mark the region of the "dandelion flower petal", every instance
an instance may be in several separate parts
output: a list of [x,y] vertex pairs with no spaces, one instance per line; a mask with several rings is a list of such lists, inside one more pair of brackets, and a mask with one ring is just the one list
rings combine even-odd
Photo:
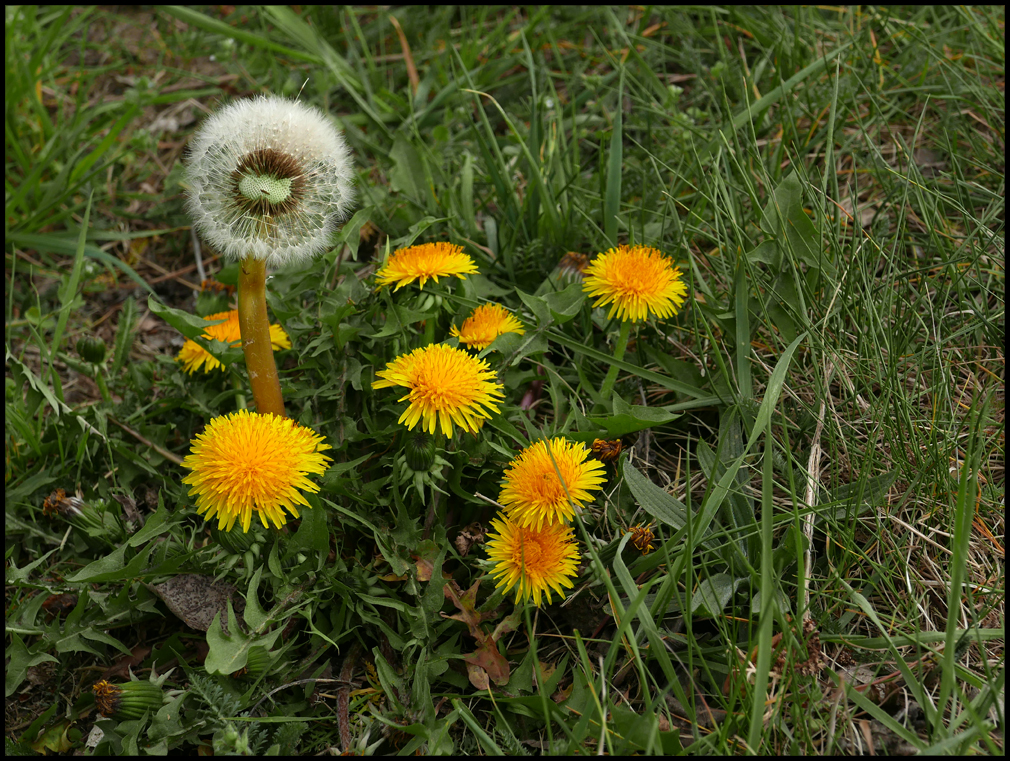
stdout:
[[459,328],[451,326],[450,333],[471,349],[482,350],[486,348],[500,335],[511,332],[521,335],[525,333],[522,323],[503,306],[496,304],[487,304],[477,307]]
[[580,558],[571,527],[558,523],[539,529],[519,526],[507,517],[500,520],[492,518],[491,525],[495,533],[489,533],[486,545],[487,554],[492,564],[491,575],[506,594],[515,587],[516,603],[523,603],[532,598],[535,605],[540,608],[543,597],[550,604],[552,589],[564,598],[564,589],[573,587]]
[[230,530],[238,520],[244,533],[248,531],[253,513],[258,513],[264,526],[282,526],[286,521],[285,511],[295,517],[299,516],[297,505],[309,506],[300,490],[316,493],[320,487],[307,478],[309,474],[323,474],[331,458],[321,453],[330,447],[321,436],[287,418],[240,410],[230,415],[214,418],[192,442],[191,452],[181,464],[192,472],[181,480],[191,487],[189,494],[196,497],[196,510],[208,520],[217,515],[219,530]]
[[444,242],[437,242],[418,245],[395,251],[381,270],[376,274],[376,282],[380,287],[396,283],[395,291],[418,279],[421,289],[430,277],[437,283],[440,276],[455,276],[465,279],[466,274],[474,274],[479,271],[472,259],[464,253],[461,246]]
[[638,245],[630,247],[621,245],[598,256],[585,270],[583,289],[590,297],[596,298],[594,308],[611,304],[608,318],[617,314],[620,319],[635,322],[646,319],[650,312],[661,318],[675,315],[685,300],[687,291],[679,270],[657,249]]
[[408,401],[409,405],[397,421],[412,429],[423,419],[422,429],[434,434],[437,425],[447,436],[451,436],[453,422],[473,434],[478,428],[478,421],[488,418],[499,409],[497,405],[504,397],[501,384],[495,382],[495,374],[484,360],[478,360],[464,350],[440,344],[431,344],[398,357],[377,373],[379,380],[373,381],[372,388],[405,387],[410,391],[398,401]]
[[[570,442],[562,438],[555,438],[547,442],[539,440],[520,453],[505,472],[498,502],[505,508],[510,519],[520,526],[536,528],[568,521],[575,516],[575,507],[580,507],[593,499],[592,491],[600,490],[605,479],[603,463],[589,457],[590,453],[584,444]],[[557,477],[560,471],[563,482]]]

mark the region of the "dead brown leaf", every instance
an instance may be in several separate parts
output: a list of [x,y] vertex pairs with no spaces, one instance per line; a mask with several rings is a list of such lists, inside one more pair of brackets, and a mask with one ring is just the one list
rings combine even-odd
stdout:
[[478,522],[474,522],[462,530],[458,535],[454,541],[455,546],[461,557],[466,557],[469,553],[474,544],[484,544],[485,533],[483,526]]
[[236,613],[240,616],[244,610],[245,602],[236,592],[235,587],[220,581],[215,582],[211,576],[196,574],[183,574],[158,585],[146,585],[150,590],[165,602],[169,609],[189,626],[200,631],[207,631],[217,613],[221,613],[222,628],[226,636],[230,635],[228,627],[227,601],[231,600]]
[[450,580],[444,587],[444,595],[452,601],[460,613],[452,615],[440,614],[445,618],[457,620],[467,624],[470,635],[477,639],[478,647],[474,652],[464,658],[470,682],[478,689],[488,689],[488,679],[500,686],[507,684],[511,672],[508,662],[498,651],[497,643],[501,636],[515,630],[521,621],[519,610],[515,611],[499,623],[491,635],[486,634],[479,626],[481,622],[497,615],[497,611],[481,613],[475,609],[477,591],[479,587],[479,580],[464,593],[455,582]]

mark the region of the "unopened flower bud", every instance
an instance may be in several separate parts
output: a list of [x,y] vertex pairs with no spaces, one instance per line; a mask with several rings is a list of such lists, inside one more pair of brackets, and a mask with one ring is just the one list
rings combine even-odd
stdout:
[[113,716],[120,719],[139,719],[148,711],[157,711],[162,706],[164,696],[161,688],[149,681],[131,681],[121,685],[116,685],[102,679],[92,687],[99,712],[108,717]]
[[436,456],[436,447],[434,437],[421,430],[416,430],[407,434],[404,447],[404,454],[407,465],[414,471],[426,472],[432,467]]
[[87,336],[79,339],[76,344],[76,348],[78,355],[87,362],[94,364],[101,364],[105,359],[107,352],[107,348],[105,343],[100,337],[94,336]]

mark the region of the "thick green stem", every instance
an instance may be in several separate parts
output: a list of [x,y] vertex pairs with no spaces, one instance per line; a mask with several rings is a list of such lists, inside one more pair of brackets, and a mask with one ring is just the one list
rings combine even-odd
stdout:
[[[629,320],[622,321],[620,331],[614,353],[614,358],[617,362],[623,360],[629,339],[632,322]],[[618,374],[618,367],[615,365],[611,365],[600,389],[600,395],[604,404],[608,401]]]
[[266,261],[248,258],[241,261],[238,292],[238,309],[242,345],[255,404],[259,413],[285,416],[278,374],[273,354],[266,300]]
[[423,341],[423,345],[427,346],[434,343],[435,319],[435,314],[430,314],[425,321],[425,329]]
[[247,400],[238,374],[234,372],[231,372],[231,379],[233,388],[236,390],[236,409],[241,410],[247,408]]

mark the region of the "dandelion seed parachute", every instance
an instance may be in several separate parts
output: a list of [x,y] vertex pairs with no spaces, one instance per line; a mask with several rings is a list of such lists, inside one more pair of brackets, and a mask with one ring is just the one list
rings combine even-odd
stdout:
[[336,224],[347,214],[353,201],[353,162],[342,135],[317,108],[276,96],[262,96],[233,102],[207,119],[192,139],[185,173],[189,186],[187,206],[197,230],[211,244],[228,257],[264,260],[271,266],[281,266],[306,260],[328,248]]

